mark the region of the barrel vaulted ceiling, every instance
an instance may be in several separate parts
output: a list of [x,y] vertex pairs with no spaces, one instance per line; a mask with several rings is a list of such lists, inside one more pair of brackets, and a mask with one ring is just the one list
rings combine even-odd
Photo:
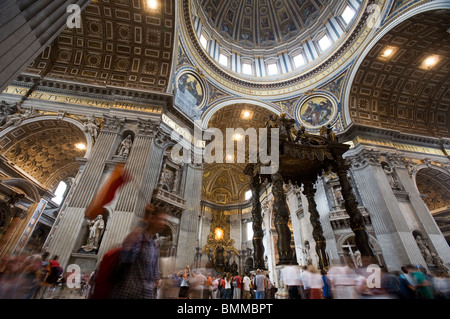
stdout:
[[33,178],[42,186],[54,191],[60,181],[67,177],[75,176],[79,169],[80,163],[75,159],[78,157],[83,157],[86,151],[77,149],[73,145],[80,143],[86,144],[86,137],[83,131],[71,123],[59,120],[47,119],[46,120],[34,121],[23,125],[8,132],[0,138],[0,154],[8,159],[13,160],[16,166]]
[[28,68],[25,72],[38,74],[44,76],[92,84],[124,87],[141,89],[165,93],[170,81],[175,35],[175,0],[160,1],[157,9],[147,8],[146,1],[130,0],[93,0],[81,14],[82,28],[66,28],[56,39]]
[[[358,68],[351,86],[349,100],[349,112],[353,122],[360,124],[401,131],[405,133],[437,137],[450,138],[450,10],[436,10],[425,12],[414,16],[399,24],[382,37],[371,49]],[[435,57],[437,63],[429,68],[423,63],[428,57]],[[383,56],[388,48],[393,52],[387,57]]]

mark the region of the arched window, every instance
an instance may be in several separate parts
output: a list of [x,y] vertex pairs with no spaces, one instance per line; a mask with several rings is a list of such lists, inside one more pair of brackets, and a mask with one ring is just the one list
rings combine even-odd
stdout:
[[58,185],[58,186],[55,192],[55,198],[54,196],[51,200],[58,205],[60,205],[62,202],[64,198],[65,192],[66,194],[67,184],[63,181],[61,181]]

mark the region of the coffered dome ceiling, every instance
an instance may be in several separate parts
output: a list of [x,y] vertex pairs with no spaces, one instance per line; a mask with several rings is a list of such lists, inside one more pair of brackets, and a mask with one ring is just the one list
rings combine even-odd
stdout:
[[208,19],[207,22],[211,28],[216,29],[222,37],[235,45],[246,49],[263,48],[268,49],[284,43],[299,36],[309,36],[311,29],[314,29],[315,25],[323,22],[321,18],[331,13],[333,8],[340,3],[338,1],[320,0],[313,1],[309,0],[278,0],[274,1],[264,0],[241,1],[235,0],[209,0],[205,1],[199,1],[201,8]]
[[[186,51],[190,52],[190,59],[198,70],[213,81],[235,93],[248,96],[287,98],[309,90],[324,82],[326,78],[351,62],[351,58],[366,41],[373,28],[366,23],[370,16],[369,5],[375,5],[373,0],[348,2],[321,0],[248,0],[244,1],[198,0],[182,0],[180,4],[180,29]],[[348,9],[352,11],[351,18],[344,22],[343,13]],[[382,12],[388,7],[387,2],[383,0],[377,5]],[[327,45],[321,43],[324,38]],[[296,62],[298,57],[303,62]],[[351,54],[345,54],[351,49]]]
[[[371,49],[360,65],[356,73],[350,90],[349,101],[349,113],[353,122],[366,125],[401,131],[406,133],[450,138],[450,10],[436,10],[419,14],[399,24],[382,37]],[[428,58],[437,63],[429,66],[425,64]]]

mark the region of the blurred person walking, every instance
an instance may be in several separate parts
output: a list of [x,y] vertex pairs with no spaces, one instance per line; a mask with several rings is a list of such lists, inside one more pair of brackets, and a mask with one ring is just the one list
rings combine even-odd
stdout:
[[401,269],[403,273],[399,275],[399,286],[401,293],[401,298],[404,299],[413,299],[417,298],[414,282],[414,280],[411,274],[414,269],[414,266],[410,265],[405,265],[407,266],[402,266]]
[[431,282],[426,274],[426,270],[422,267],[414,267],[412,270],[412,276],[414,280],[415,289],[417,293],[417,295],[419,299],[434,299],[434,294],[432,286],[432,282]]
[[322,291],[324,284],[322,277],[322,276],[312,264],[308,268],[309,275],[308,282],[308,288],[309,286],[308,295],[308,299],[323,299],[323,291]]
[[142,226],[138,227],[127,236],[122,245],[121,253],[119,259],[119,263],[121,271],[121,275],[112,292],[112,299],[155,299],[155,285],[158,280],[160,275],[159,268],[159,248],[156,241],[156,234],[162,232],[166,226],[168,214],[165,208],[151,204],[147,204],[145,208],[144,216],[142,220]]

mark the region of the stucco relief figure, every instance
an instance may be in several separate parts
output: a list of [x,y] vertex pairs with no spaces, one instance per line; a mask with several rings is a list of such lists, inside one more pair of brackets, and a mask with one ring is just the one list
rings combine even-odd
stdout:
[[121,143],[118,150],[118,154],[116,155],[121,156],[126,158],[128,157],[133,141],[132,143],[131,135],[128,135]]
[[421,237],[422,236],[417,236],[416,238],[416,242],[424,258],[427,265],[432,265],[434,264],[432,255],[430,251],[425,243]]
[[97,119],[96,119],[94,115],[91,115],[89,118],[85,119],[86,123],[85,121],[84,126],[85,132],[88,132],[94,140],[96,140],[98,136],[99,127],[99,123]]
[[4,129],[11,126],[15,126],[16,127],[22,124],[23,121],[27,119],[35,116],[39,114],[39,112],[34,109],[34,106],[29,109],[27,109],[21,108],[19,104],[16,104],[17,112],[12,114],[6,115],[5,120],[4,118],[4,123],[0,128]]
[[89,229],[89,233],[86,245],[82,246],[82,249],[87,252],[94,251],[92,250],[97,250],[99,246],[101,236],[102,236],[105,225],[102,215],[98,215],[94,220],[89,221],[88,225]]
[[5,121],[5,120],[7,117],[12,115],[17,112],[17,107],[18,103],[12,103],[10,104],[3,100],[2,101],[0,104],[0,125],[4,125]]

